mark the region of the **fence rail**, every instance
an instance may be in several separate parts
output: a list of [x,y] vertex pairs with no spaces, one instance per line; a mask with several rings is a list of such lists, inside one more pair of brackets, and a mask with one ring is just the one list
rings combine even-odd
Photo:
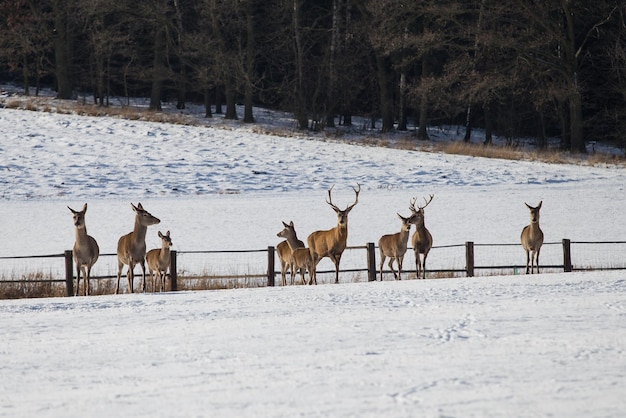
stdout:
[[[189,281],[195,278],[224,279],[255,279],[262,280],[266,286],[276,286],[276,276],[281,276],[280,268],[277,272],[275,247],[270,246],[266,249],[245,250],[171,251],[171,266],[169,276],[170,290],[177,291],[179,277]],[[477,271],[493,271],[503,275],[505,271],[523,272],[526,266],[521,264],[502,262],[508,258],[518,260],[523,259],[523,252],[519,251],[521,244],[501,244],[467,242],[463,244],[433,246],[428,260],[427,273],[431,275],[444,273],[474,277]],[[594,270],[626,270],[626,261],[624,257],[608,259],[604,250],[597,251],[598,247],[626,245],[626,241],[574,241],[564,239],[559,242],[546,242],[542,248],[542,255],[547,253],[549,261],[541,265],[542,270],[567,272]],[[239,256],[243,254],[254,255],[266,254],[266,262],[257,260],[254,270],[243,273],[224,273],[181,275],[178,266],[178,261],[186,256],[199,257],[224,254]],[[73,255],[70,249],[61,254],[51,254],[45,255],[0,257],[0,261],[64,258],[64,279],[45,278],[0,280],[0,285],[8,283],[66,283],[66,293],[69,297],[74,294],[74,274]],[[343,267],[339,273],[365,273],[368,282],[379,279],[378,265],[376,258],[377,248],[372,242],[365,245],[347,247],[347,252],[364,251],[364,255],[355,256],[351,262],[344,262],[346,253],[342,259]],[[577,265],[572,264],[572,245],[583,249],[580,254],[585,254],[595,251],[604,258],[603,265],[594,265],[593,260],[586,260],[581,256]],[[404,270],[414,272],[413,252],[410,248],[405,257]],[[116,274],[92,276],[92,280],[116,279]],[[321,269],[318,274],[334,274],[334,269]],[[506,254],[506,247],[517,247],[514,253]],[[101,258],[114,257],[117,254],[101,254]],[[490,259],[500,260],[499,264],[489,263]],[[438,265],[435,256],[439,253]],[[500,252],[494,258],[492,254]],[[382,270],[388,274],[391,270]],[[412,266],[406,269],[407,263]],[[625,251],[617,251],[621,255]]]

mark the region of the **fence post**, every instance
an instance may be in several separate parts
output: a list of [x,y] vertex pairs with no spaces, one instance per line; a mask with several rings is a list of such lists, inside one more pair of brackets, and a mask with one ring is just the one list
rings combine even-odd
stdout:
[[64,252],[65,266],[66,288],[67,296],[74,296],[73,281],[73,254],[72,250],[67,250]]
[[465,242],[466,250],[466,269],[467,277],[474,277],[474,243],[470,241]]
[[375,243],[367,243],[366,246],[367,253],[368,271],[368,281],[377,281],[376,274],[376,266],[375,247]]
[[267,277],[268,281],[267,284],[270,288],[271,287],[275,286],[275,248],[272,246],[268,246],[268,264]]
[[170,275],[171,291],[177,291],[177,251],[173,250],[171,251],[170,252]]
[[563,258],[564,272],[572,272],[573,269],[571,259],[571,241],[568,239],[564,239],[562,240],[563,250]]

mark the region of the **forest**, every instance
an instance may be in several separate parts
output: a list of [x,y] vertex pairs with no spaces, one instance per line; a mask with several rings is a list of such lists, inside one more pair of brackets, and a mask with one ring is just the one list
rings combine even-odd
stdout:
[[[291,111],[299,129],[319,131],[340,125],[351,125],[353,116],[361,116],[370,122],[367,128],[386,131],[414,129],[416,139],[428,139],[427,126],[453,124],[464,127],[467,141],[473,128],[484,130],[484,144],[490,144],[495,134],[507,138],[534,137],[538,147],[547,147],[548,138],[558,138],[561,149],[573,152],[585,152],[587,141],[609,142],[625,147],[626,139],[626,1],[615,0],[285,0],[1,0],[0,5],[0,83],[19,83],[27,94],[36,95],[43,86],[53,86],[60,100],[86,96],[97,106],[110,106],[112,98],[150,97],[150,110],[160,112],[163,101],[174,102],[182,110],[188,102],[204,103],[207,117],[222,113],[225,118],[254,122],[253,105]],[[237,105],[243,104],[244,115],[237,114]]]

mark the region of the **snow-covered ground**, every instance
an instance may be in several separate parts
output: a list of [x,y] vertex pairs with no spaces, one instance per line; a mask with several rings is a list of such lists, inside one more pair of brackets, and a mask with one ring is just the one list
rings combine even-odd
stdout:
[[[3,337],[0,341],[0,416],[425,416],[624,416],[623,384],[626,377],[626,282],[623,271],[354,284],[330,285],[57,299],[0,301]],[[333,227],[337,218],[325,202],[327,189],[334,184],[333,201],[340,207],[354,201],[351,186],[361,183],[362,192],[349,220],[349,245],[361,245],[400,229],[396,211],[407,216],[410,197],[436,196],[426,210],[426,223],[438,245],[477,243],[516,243],[529,215],[524,203],[543,201],[541,224],[547,240],[625,240],[626,228],[623,216],[626,169],[613,166],[554,165],[527,161],[506,161],[346,144],[341,141],[261,135],[246,126],[200,127],[0,109],[0,207],[2,212],[0,256],[55,254],[72,247],[74,236],[68,205],[77,209],[88,202],[87,226],[103,253],[114,253],[118,237],[132,230],[133,216],[129,202],[140,202],[162,222],[148,230],[148,247],[159,247],[158,230],[170,230],[176,250],[260,249],[277,244],[281,221],[293,220],[301,240],[314,230]],[[432,268],[451,264],[444,253],[432,252]],[[559,262],[560,253],[546,250],[544,263]],[[512,255],[501,253],[477,255],[498,262]],[[97,264],[96,273],[112,273],[104,259]],[[525,254],[515,246],[515,261],[521,264]],[[404,268],[412,268],[412,256],[407,255]]]

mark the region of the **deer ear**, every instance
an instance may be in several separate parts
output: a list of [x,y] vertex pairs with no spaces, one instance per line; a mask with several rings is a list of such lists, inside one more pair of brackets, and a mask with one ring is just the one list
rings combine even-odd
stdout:
[[78,211],[73,210],[71,207],[67,206],[68,209],[74,214],[78,213],[76,212]]
[[537,207],[537,209],[540,209],[542,205],[542,201],[540,201]]
[[163,235],[159,230],[158,233],[159,238],[163,238]]
[[169,229],[166,233],[166,236],[169,237],[170,237],[170,233]]
[[143,211],[144,209],[141,203],[139,201],[137,207],[138,209]]
[[293,220],[292,222],[291,220],[289,226],[293,228],[294,226]]
[[87,210],[87,203],[85,203],[83,207],[82,212],[86,212]]

